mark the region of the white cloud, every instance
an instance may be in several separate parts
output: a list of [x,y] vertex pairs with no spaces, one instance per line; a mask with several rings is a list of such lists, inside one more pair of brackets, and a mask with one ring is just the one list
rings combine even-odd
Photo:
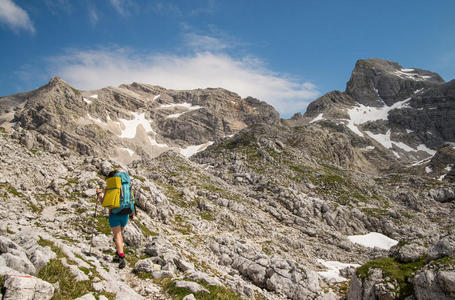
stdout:
[[135,2],[134,4],[133,0],[110,0],[110,2],[111,4],[118,13],[123,16],[127,16],[130,14],[130,10],[135,9],[136,7]]
[[190,32],[184,35],[185,41],[187,45],[196,50],[203,51],[209,50],[210,51],[220,51],[224,49],[229,48],[229,45],[224,41],[218,38],[207,35],[203,35]]
[[21,29],[30,31],[30,32],[34,33],[35,29],[27,13],[27,12],[10,0],[0,0],[0,22],[4,23],[9,26],[12,30],[17,31]]
[[88,12],[89,19],[91,24],[94,25],[96,25],[99,19],[96,9],[93,7],[89,7]]
[[305,109],[309,99],[313,99],[319,94],[314,85],[296,80],[268,70],[260,60],[248,58],[236,59],[226,54],[216,53],[206,51],[184,56],[159,54],[141,55],[127,49],[119,48],[89,51],[73,51],[67,55],[52,59],[53,71],[78,89],[97,89],[111,85],[115,86],[133,81],[157,85],[170,89],[191,89],[213,87],[221,87],[237,93],[242,97],[251,96],[267,102],[275,107],[282,115],[286,116]]

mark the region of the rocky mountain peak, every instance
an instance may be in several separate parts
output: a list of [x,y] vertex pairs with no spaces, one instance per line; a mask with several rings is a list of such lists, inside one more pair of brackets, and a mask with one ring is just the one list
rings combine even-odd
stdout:
[[346,93],[355,99],[359,103],[370,106],[382,106],[385,104],[389,106],[410,97],[415,92],[423,88],[435,87],[444,83],[440,75],[429,71],[412,68],[404,68],[397,63],[376,58],[358,60],[356,64],[346,88]]

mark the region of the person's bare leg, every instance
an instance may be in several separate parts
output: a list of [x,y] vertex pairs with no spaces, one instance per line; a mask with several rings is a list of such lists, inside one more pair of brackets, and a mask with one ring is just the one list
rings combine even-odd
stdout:
[[114,238],[117,252],[117,254],[122,254],[123,252],[123,245],[122,230],[121,226],[114,226],[116,227],[112,227],[111,229],[113,233]]

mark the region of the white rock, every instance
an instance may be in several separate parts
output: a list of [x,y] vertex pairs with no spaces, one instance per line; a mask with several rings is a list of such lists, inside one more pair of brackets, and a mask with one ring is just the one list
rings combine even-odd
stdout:
[[89,294],[86,294],[80,297],[75,299],[76,300],[96,300],[96,299],[92,293],[87,293]]
[[51,299],[54,294],[54,288],[51,284],[47,282],[32,276],[10,276],[4,283],[5,292],[2,300],[15,300],[19,299],[24,300],[44,300]]
[[199,284],[195,282],[186,281],[178,280],[180,281],[175,281],[174,284],[177,288],[184,288],[189,290],[193,293],[204,292],[210,294],[210,292],[209,291]]

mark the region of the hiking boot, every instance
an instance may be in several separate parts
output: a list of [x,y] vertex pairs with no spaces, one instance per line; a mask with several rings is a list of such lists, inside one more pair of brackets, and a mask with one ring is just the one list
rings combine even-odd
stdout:
[[119,257],[120,260],[119,265],[119,269],[123,269],[126,265],[126,261],[124,257],[122,258]]
[[121,259],[118,255],[115,255],[112,260],[112,262],[117,263],[119,263]]

